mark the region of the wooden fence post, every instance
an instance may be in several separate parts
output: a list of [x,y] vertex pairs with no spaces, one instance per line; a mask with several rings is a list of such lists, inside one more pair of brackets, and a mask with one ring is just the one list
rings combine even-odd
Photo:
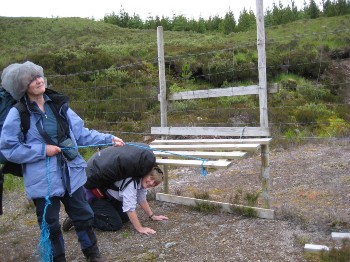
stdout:
[[[259,96],[260,118],[260,127],[268,127],[267,95],[266,65],[265,35],[264,21],[263,6],[263,0],[256,0],[256,12],[257,34],[258,63],[259,83]],[[262,191],[262,195],[264,199],[264,204],[266,208],[270,208],[270,198],[269,194],[271,181],[270,183],[269,164],[269,146],[264,144],[261,148],[261,171]]]
[[[163,31],[163,27],[158,25],[157,30],[157,41],[158,57],[159,79],[159,89],[160,98],[159,96],[160,103],[161,125],[161,127],[166,127],[167,125],[167,101],[166,88],[165,67],[164,48]],[[166,166],[162,167],[164,174],[163,188],[165,193],[169,193],[168,176],[168,170]],[[161,138],[166,139],[166,136]]]

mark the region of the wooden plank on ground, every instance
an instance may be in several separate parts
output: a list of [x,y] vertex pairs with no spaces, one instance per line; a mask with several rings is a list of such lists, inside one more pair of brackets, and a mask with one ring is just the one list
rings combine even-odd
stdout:
[[305,252],[316,253],[323,251],[329,251],[329,247],[328,247],[324,245],[309,244],[305,244],[304,249]]
[[151,127],[151,134],[162,135],[168,136],[169,135],[195,136],[214,136],[237,137],[241,138],[248,137],[271,137],[270,128],[266,127]]
[[247,152],[238,151],[226,152],[213,152],[193,151],[169,151],[165,152],[161,151],[154,151],[155,156],[158,157],[168,157],[177,158],[181,157],[182,158],[186,158],[186,156],[190,156],[207,159],[238,159],[243,157],[248,154],[247,153]]
[[251,152],[256,151],[261,148],[259,144],[199,144],[197,145],[152,145],[151,148],[153,148],[163,150],[193,150],[212,150],[219,151],[217,150],[236,151],[247,151]]
[[337,240],[339,240],[350,239],[350,233],[333,232],[332,232],[331,237],[332,235],[332,239]]
[[157,158],[155,162],[159,165],[181,166],[200,167],[205,166],[203,167],[218,168],[227,168],[231,166],[233,162],[222,160],[211,161],[193,160],[173,159],[161,159]]
[[157,193],[156,195],[156,199],[160,201],[172,203],[185,205],[188,206],[195,206],[197,202],[198,203],[210,203],[216,205],[220,205],[223,211],[231,213],[234,213],[233,209],[236,208],[251,208],[256,211],[256,213],[257,217],[267,219],[274,219],[274,210],[255,207],[251,207],[220,202],[208,200],[199,199],[179,196],[161,193]]
[[150,146],[155,145],[159,145],[164,144],[162,145],[179,144],[215,144],[224,143],[241,144],[245,143],[250,144],[269,144],[272,140],[272,138],[244,138],[242,139],[180,139],[176,140],[176,139],[165,140],[157,139],[151,142]]

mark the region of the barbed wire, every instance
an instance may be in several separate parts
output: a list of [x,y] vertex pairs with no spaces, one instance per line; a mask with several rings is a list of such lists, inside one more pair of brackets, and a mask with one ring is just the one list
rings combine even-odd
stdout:
[[[159,90],[158,83],[158,75],[146,80],[140,79],[136,69],[134,75],[126,81],[113,81],[108,75],[109,70],[127,70],[139,67],[143,67],[149,64],[158,66],[158,58],[155,58],[117,66],[106,69],[86,71],[63,75],[47,75],[49,79],[63,82],[63,90],[70,92],[78,91],[91,92],[93,96],[88,99],[72,99],[71,104],[80,106],[86,103],[90,104],[89,108],[80,108],[81,113],[88,114],[88,119],[102,122],[101,128],[114,129],[121,124],[126,124],[133,128],[138,121],[134,117],[141,113],[136,107],[141,101],[145,101],[156,104]],[[186,108],[181,110],[175,105],[169,105],[168,114],[192,114],[193,119],[185,124],[196,126],[260,126],[259,122],[252,117],[244,121],[244,116],[241,120],[239,115],[246,111],[259,110],[259,106],[237,106],[232,102],[234,109],[221,106],[218,102],[216,108],[206,108],[196,109]],[[239,67],[234,61],[235,53],[244,48],[252,48],[256,46],[256,39],[241,43],[233,43],[232,47],[195,53],[190,53],[165,57],[165,63],[169,65],[184,59],[202,56],[212,57],[229,52],[233,55],[227,55],[228,65],[232,64],[232,68],[211,72],[211,60],[207,63],[208,72],[191,76],[191,79],[207,79],[206,84],[202,85],[204,89],[218,88],[211,85],[211,78],[225,74],[237,74],[243,72],[251,72],[256,75],[258,67],[257,62],[250,63],[249,68]],[[321,67],[330,61],[322,48],[314,59],[303,63],[292,64],[289,59],[284,63],[267,66],[267,71],[282,68],[310,66],[317,69],[318,77],[314,81],[290,87],[283,86],[279,87],[287,90],[297,90],[309,87],[324,87],[320,81]],[[284,44],[292,40],[297,42],[293,46],[309,38],[316,38],[321,43],[327,41],[327,37],[337,34],[348,33],[350,29],[345,28],[339,30],[303,33],[280,37],[269,38],[267,32],[266,46]],[[269,126],[274,130],[281,130],[287,126],[295,128],[305,126],[330,125],[325,121],[288,121],[282,122],[270,121]],[[142,94],[129,94],[123,97],[105,96],[99,94],[100,91],[109,90],[119,91],[126,90],[131,86],[147,87],[151,92],[146,95]],[[281,101],[281,105],[268,105],[269,115],[284,110],[293,110],[303,105],[290,105],[288,101]],[[92,75],[90,78],[95,80],[88,84],[77,81],[77,85],[73,87],[66,85],[67,79],[79,75]],[[139,136],[152,135],[146,131],[101,130],[101,131],[115,134]],[[216,122],[206,120],[202,115],[218,112],[228,118],[227,122],[220,121]],[[94,106],[103,105],[108,103],[131,104],[127,107],[118,107],[116,111],[93,108]],[[189,79],[185,77],[168,75],[165,83],[169,86],[175,81],[183,81],[186,86]],[[143,116],[150,118],[144,126],[150,130],[150,126],[159,126],[160,119],[151,119],[147,112],[142,112]],[[343,87],[349,85],[349,81],[337,80],[331,83],[327,83],[327,87]],[[350,107],[349,103],[327,103],[321,101],[326,107]],[[341,62],[347,58],[338,58],[336,62]],[[185,105],[192,102],[180,101]],[[315,97],[314,103],[318,102],[319,98]],[[185,123],[177,123],[182,127]],[[279,137],[283,138],[281,131]],[[193,116],[199,116],[198,120]],[[118,117],[113,119],[114,114]],[[236,82],[232,81],[232,86]],[[234,120],[239,118],[239,122]]]

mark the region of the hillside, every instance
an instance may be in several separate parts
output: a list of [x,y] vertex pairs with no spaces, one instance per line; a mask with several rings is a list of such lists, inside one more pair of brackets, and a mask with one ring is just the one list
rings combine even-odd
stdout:
[[[71,96],[71,105],[87,122],[88,126],[124,135],[139,134],[137,138],[129,138],[140,140],[140,135],[147,134],[152,125],[159,125],[157,45],[157,35],[155,30],[136,30],[126,29],[106,23],[79,18],[10,18],[0,17],[0,69],[13,62],[30,60],[44,67],[49,86]],[[348,135],[347,128],[350,121],[348,110],[342,106],[328,106],[335,104],[345,104],[349,87],[345,70],[336,70],[350,55],[349,23],[350,15],[298,21],[288,24],[266,28],[267,78],[269,83],[279,83],[280,93],[269,96],[270,122],[276,136],[324,136],[328,134],[342,137]],[[164,32],[166,64],[166,82],[169,93],[182,91],[254,84],[258,81],[257,66],[256,31],[224,34],[202,34],[190,32]],[[169,109],[169,121],[174,125],[186,124],[213,126],[235,125],[254,126],[259,124],[258,116],[253,110],[258,106],[255,97],[228,98],[174,103]],[[345,123],[333,130],[332,121]],[[318,112],[314,113],[313,104],[322,104]],[[197,115],[200,110],[203,114]]]

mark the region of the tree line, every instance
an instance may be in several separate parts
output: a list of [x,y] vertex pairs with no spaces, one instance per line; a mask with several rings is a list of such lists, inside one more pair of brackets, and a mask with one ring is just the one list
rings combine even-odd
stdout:
[[[155,29],[161,25],[165,31],[191,31],[199,33],[214,32],[220,32],[224,34],[229,34],[235,32],[242,32],[247,31],[256,27],[256,18],[254,12],[250,10],[243,9],[240,13],[237,21],[231,9],[228,11],[223,18],[217,15],[211,16],[207,19],[201,17],[197,20],[193,18],[190,19],[183,15],[176,15],[174,14],[172,18],[168,17],[150,16],[144,22],[138,14],[129,15],[122,7],[118,14],[113,12],[104,16],[103,21],[112,24],[125,28],[136,29]],[[304,1],[304,7],[299,9],[293,0],[285,7],[280,0],[278,4],[273,3],[271,8],[266,9],[264,17],[266,26],[273,26],[288,23],[302,19],[315,19],[321,17],[328,17],[345,15],[350,13],[350,0],[322,0],[320,6],[313,0],[309,0],[309,4]]]

